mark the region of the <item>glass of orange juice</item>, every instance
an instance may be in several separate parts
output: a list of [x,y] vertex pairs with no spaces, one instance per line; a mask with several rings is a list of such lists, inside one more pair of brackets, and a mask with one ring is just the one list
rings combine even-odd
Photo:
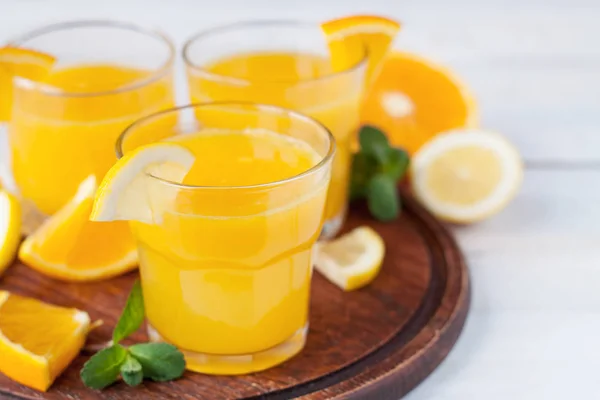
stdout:
[[291,110],[248,103],[207,103],[174,109],[147,117],[135,123],[124,132],[117,145],[120,157],[141,145],[165,141],[176,143],[188,149],[195,157],[194,163],[182,181],[168,180],[170,166],[160,166],[146,171],[145,184],[141,186],[152,211],[152,223],[130,222],[138,243],[140,271],[151,340],[171,342],[184,352],[189,370],[211,374],[244,374],[269,368],[290,358],[303,348],[307,332],[313,246],[322,231],[326,198],[335,146],[333,137],[321,123]]
[[130,24],[106,21],[78,21],[44,27],[26,34],[12,42],[10,46],[26,48],[51,55],[57,60],[49,73],[38,82],[15,77],[12,115],[9,121],[8,132],[13,178],[26,206],[42,215],[52,215],[72,197],[81,181],[93,173],[100,180],[115,161],[114,143],[125,127],[141,117],[156,111],[172,107],[174,102],[172,80],[174,48],[170,40],[160,33]]
[[195,35],[184,45],[183,56],[186,63],[191,102],[223,101],[248,101],[271,104],[296,110],[308,115],[323,123],[333,134],[337,143],[337,151],[333,166],[331,182],[326,209],[326,221],[323,232],[323,238],[332,237],[338,232],[345,218],[348,202],[348,187],[351,164],[351,149],[359,124],[359,110],[367,63],[366,50],[349,69],[338,71],[333,70],[326,38],[318,24],[284,21],[253,21],[215,28]]

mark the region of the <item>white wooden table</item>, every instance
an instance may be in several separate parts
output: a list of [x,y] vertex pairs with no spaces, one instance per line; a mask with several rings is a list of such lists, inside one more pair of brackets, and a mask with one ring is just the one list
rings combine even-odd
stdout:
[[471,267],[474,294],[471,313],[460,341],[440,368],[406,398],[413,400],[525,399],[529,400],[600,399],[600,386],[594,381],[600,371],[600,168],[600,0],[397,0],[213,0],[96,0],[0,0],[0,42],[40,24],[75,18],[116,18],[154,25],[166,30],[180,43],[193,31],[217,24],[251,18],[289,18],[319,20],[358,12],[388,14],[406,23],[396,47],[415,51],[452,66],[471,86],[479,100],[483,126],[506,134],[520,148],[527,165],[524,186],[518,198],[502,213],[488,222],[455,231]]

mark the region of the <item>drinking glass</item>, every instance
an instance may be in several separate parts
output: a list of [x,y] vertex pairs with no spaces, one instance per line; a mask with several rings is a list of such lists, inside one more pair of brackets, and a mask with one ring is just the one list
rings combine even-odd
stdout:
[[[141,277],[150,339],[175,344],[185,355],[188,369],[209,374],[241,374],[262,370],[281,363],[301,351],[306,340],[312,267],[312,248],[322,229],[327,191],[335,145],[333,137],[323,125],[296,112],[272,106],[243,103],[208,103],[178,108],[155,114],[136,122],[123,133],[117,144],[117,152],[119,157],[140,146],[159,141],[186,143],[184,138],[210,138],[223,132],[238,134],[242,142],[229,146],[220,146],[217,151],[196,160],[200,168],[207,156],[222,165],[202,172],[215,186],[196,186],[169,181],[160,175],[159,169],[146,171],[144,195],[152,212],[152,223],[130,222],[138,245]],[[284,179],[243,186],[224,186],[218,183],[238,172],[239,151],[244,151],[246,165],[276,160],[283,168],[293,161],[297,146],[310,150],[312,166]],[[243,141],[250,135],[265,134],[294,139],[285,148],[257,147]],[[250,178],[260,180],[260,176],[253,173]]]
[[326,221],[322,237],[327,238],[334,236],[339,230],[345,218],[348,204],[348,193],[353,145],[359,124],[359,108],[363,90],[367,59],[366,50],[356,58],[356,62],[348,68],[340,71],[333,71],[329,53],[328,43],[319,25],[292,21],[250,21],[216,28],[196,34],[185,43],[183,57],[186,63],[191,102],[227,101],[250,101],[275,105],[296,110],[311,116],[325,125],[334,135],[337,145],[337,152],[333,165],[331,182],[326,209]]
[[100,181],[116,160],[114,152],[114,144],[123,129],[142,116],[161,110],[173,107],[174,100],[172,82],[174,47],[171,41],[161,33],[131,24],[111,21],[75,21],[48,26],[30,32],[13,41],[10,45],[34,50],[54,56],[56,61],[48,75],[39,82],[17,77],[13,81],[13,111],[7,127],[13,177],[25,207],[42,217],[53,214],[73,196],[79,184],[90,174],[95,174]]

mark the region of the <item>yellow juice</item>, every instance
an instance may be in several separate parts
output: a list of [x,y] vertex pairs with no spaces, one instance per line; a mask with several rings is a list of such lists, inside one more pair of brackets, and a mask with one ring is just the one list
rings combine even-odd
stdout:
[[259,129],[247,129],[243,131],[207,129],[194,134],[180,135],[168,139],[188,148],[197,157],[183,184],[201,186],[206,188],[175,189],[165,184],[149,195],[174,198],[172,206],[153,210],[155,215],[160,214],[160,222],[153,224],[133,222],[132,227],[138,241],[142,282],[151,339],[171,342],[185,352],[188,369],[209,374],[242,374],[264,369],[279,363],[301,351],[305,340],[312,269],[311,250],[321,231],[329,175],[304,175],[280,185],[252,186],[277,182],[296,176],[314,167],[321,158],[308,144],[292,137]]
[[218,60],[201,68],[208,73],[199,73],[192,68],[188,69],[190,91],[192,102],[221,101],[248,101],[275,105],[296,110],[315,118],[327,127],[336,139],[337,150],[333,165],[332,174],[326,209],[326,221],[332,221],[339,226],[344,217],[348,201],[348,188],[351,165],[351,146],[359,127],[359,109],[363,83],[363,75],[356,73],[333,74],[331,62],[328,58],[314,54],[280,52],[240,54]]
[[27,85],[17,85],[14,94],[13,112],[9,125],[9,139],[12,157],[12,171],[22,197],[43,213],[49,215],[55,212],[72,197],[80,183],[90,174],[94,174],[100,180],[116,160],[114,145],[116,140],[125,127],[144,115],[174,106],[172,88],[169,75],[149,82],[153,72],[124,66],[99,64],[95,65],[79,65],[54,69],[43,82]]

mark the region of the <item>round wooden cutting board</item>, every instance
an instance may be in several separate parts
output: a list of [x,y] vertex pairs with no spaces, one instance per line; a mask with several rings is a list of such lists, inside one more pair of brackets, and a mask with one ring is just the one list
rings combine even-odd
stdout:
[[[79,378],[79,370],[89,355],[81,354],[45,394],[26,388],[0,375],[0,398],[53,399],[254,399],[390,399],[397,400],[426,378],[445,357],[459,336],[467,314],[470,294],[468,272],[461,254],[450,234],[444,227],[410,198],[404,196],[404,212],[399,220],[388,224],[375,222],[361,204],[353,208],[345,230],[367,223],[381,234],[386,244],[386,258],[380,275],[368,287],[349,293],[343,292],[315,272],[313,283],[309,337],[306,348],[297,356],[282,365],[264,372],[239,377],[218,377],[188,373],[179,381],[164,383],[147,382],[136,388],[130,388],[121,382],[101,392],[85,388]],[[93,319],[103,319],[105,324],[90,334],[88,344],[98,344],[108,340],[137,272],[99,283],[80,284],[59,282],[38,274],[19,263],[9,269],[0,283],[0,289],[31,296],[55,304],[87,310]],[[132,338],[135,342],[147,339],[141,331]]]

